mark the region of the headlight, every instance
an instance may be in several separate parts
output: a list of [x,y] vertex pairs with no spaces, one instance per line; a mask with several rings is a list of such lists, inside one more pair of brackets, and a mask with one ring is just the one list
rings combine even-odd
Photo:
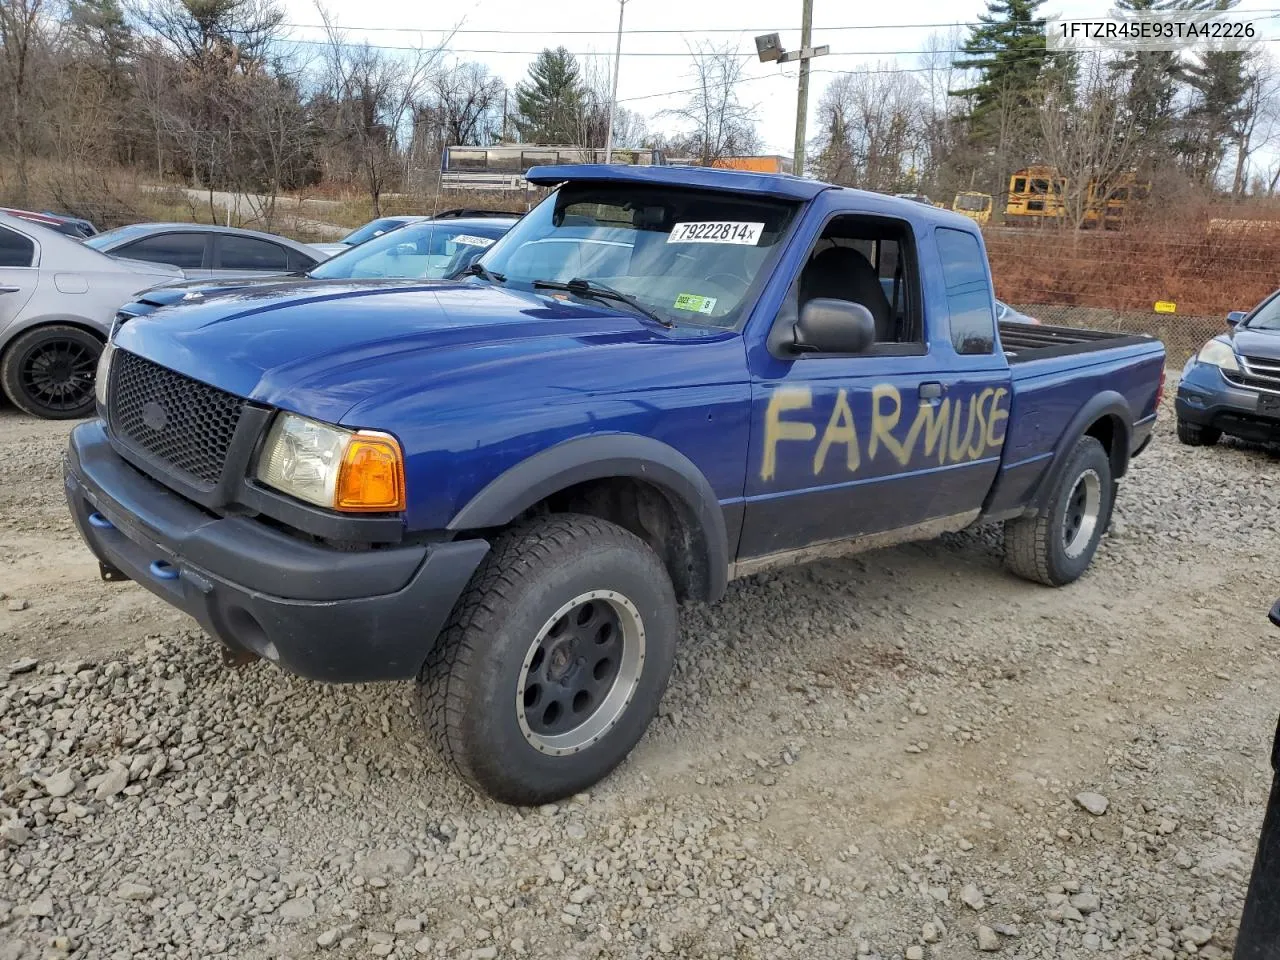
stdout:
[[1216,339],[1210,339],[1201,349],[1197,357],[1198,362],[1216,366],[1226,371],[1239,371],[1239,366],[1232,347],[1226,342]]
[[104,346],[96,368],[94,388],[96,401],[99,407],[105,408],[107,400],[107,394],[112,358],[116,348],[114,344],[109,340]]
[[394,512],[405,509],[403,456],[397,441],[389,435],[370,431],[351,431],[292,414],[279,414],[270,430],[258,462],[257,477],[263,484],[317,506],[349,512]]

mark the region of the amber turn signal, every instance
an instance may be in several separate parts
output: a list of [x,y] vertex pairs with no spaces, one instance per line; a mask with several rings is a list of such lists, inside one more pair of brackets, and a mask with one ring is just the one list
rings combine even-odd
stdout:
[[335,492],[334,505],[337,510],[351,512],[396,512],[405,510],[406,502],[403,454],[395,438],[387,434],[361,430],[351,437],[343,457]]

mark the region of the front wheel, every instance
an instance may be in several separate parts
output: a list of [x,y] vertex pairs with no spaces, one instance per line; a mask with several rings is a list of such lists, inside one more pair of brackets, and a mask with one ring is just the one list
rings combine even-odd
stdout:
[[1052,586],[1062,586],[1079,578],[1090,565],[1102,536],[1109,526],[1114,502],[1115,485],[1107,452],[1096,438],[1085,436],[1077,444],[1061,474],[1036,515],[1008,521],[1005,526],[1005,565],[1019,577]]
[[74,326],[57,324],[33,329],[15,338],[0,363],[0,377],[5,393],[13,404],[28,414],[45,419],[75,419],[89,416],[94,410],[94,381],[97,363],[103,348],[103,342],[91,333]]
[[418,686],[420,707],[429,738],[467,781],[500,802],[529,805],[554,801],[588,788],[611,772],[639,741],[655,713],[671,672],[678,630],[677,606],[671,582],[659,558],[642,540],[612,523],[588,516],[565,514],[541,519],[501,536],[474,576],[421,673]]
[[1177,435],[1180,442],[1189,446],[1210,446],[1216,444],[1221,437],[1221,431],[1211,427],[1193,423],[1179,418],[1176,424]]

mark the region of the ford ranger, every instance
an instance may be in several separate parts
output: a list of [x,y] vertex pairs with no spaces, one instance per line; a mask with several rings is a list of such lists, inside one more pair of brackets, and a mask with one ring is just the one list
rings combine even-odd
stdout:
[[655,714],[676,655],[679,601],[719,601],[729,581],[772,567],[1003,522],[1008,568],[1028,580],[1059,587],[1083,575],[1108,525],[1121,476],[1150,439],[1163,385],[1164,346],[1148,337],[998,322],[982,236],[972,220],[923,204],[786,176],[695,168],[564,166],[530,170],[530,181],[557,189],[484,254],[464,280],[308,282],[205,298],[117,324],[96,378],[99,417],[74,429],[65,462],[65,492],[78,528],[108,579],[132,579],[187,613],[230,650],[324,682],[415,680],[428,736],[469,782],[501,801],[530,805],[566,796],[596,783],[628,755]]

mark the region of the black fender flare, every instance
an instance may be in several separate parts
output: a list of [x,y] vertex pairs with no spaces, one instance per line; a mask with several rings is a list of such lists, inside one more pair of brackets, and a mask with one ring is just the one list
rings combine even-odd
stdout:
[[690,528],[706,561],[701,599],[714,602],[725,594],[729,565],[727,532],[723,511],[711,485],[699,468],[680,451],[651,437],[626,433],[602,433],[563,441],[545,449],[510,468],[479,490],[456,514],[446,528],[455,532],[501,527],[515,520],[521,513],[555,493],[586,481],[626,477],[646,482],[662,490]]
[[1075,446],[1097,421],[1108,418],[1112,420],[1113,434],[1110,455],[1113,481],[1121,478],[1127,470],[1130,458],[1133,418],[1129,403],[1123,395],[1113,390],[1105,390],[1094,396],[1080,408],[1064,430],[1055,446],[1051,462],[1030,499],[1026,513],[1035,513],[1043,504],[1044,500],[1055,487]]

